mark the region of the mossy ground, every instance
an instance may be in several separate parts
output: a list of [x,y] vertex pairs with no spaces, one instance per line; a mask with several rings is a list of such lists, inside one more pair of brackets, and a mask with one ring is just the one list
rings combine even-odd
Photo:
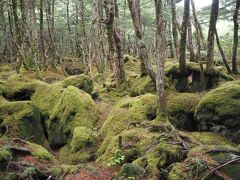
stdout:
[[[168,107],[168,118],[156,115],[157,107],[154,82],[147,76],[141,77],[139,60],[130,56],[125,56],[126,83],[117,88],[112,72],[96,73],[95,68],[91,78],[85,75],[73,76],[64,79],[59,72],[54,73],[48,70],[45,74],[41,72],[41,80],[46,80],[52,75],[54,80],[48,83],[37,80],[32,80],[32,74],[23,70],[18,76],[12,72],[7,76],[8,67],[2,73],[0,67],[0,88],[1,92],[0,107],[0,156],[1,168],[7,168],[3,163],[8,163],[11,156],[18,157],[12,150],[16,148],[27,148],[31,153],[27,155],[22,155],[21,160],[25,162],[30,162],[35,165],[26,168],[33,168],[59,179],[63,178],[66,174],[70,174],[76,178],[84,168],[93,174],[99,173],[95,166],[81,164],[97,161],[102,166],[111,166],[121,171],[116,178],[157,179],[188,179],[196,176],[201,177],[206,175],[206,159],[214,168],[219,163],[231,160],[232,155],[238,155],[237,145],[231,143],[216,133],[204,132],[187,132],[198,130],[195,126],[197,115],[194,116],[195,109],[200,107],[209,108],[214,107],[219,116],[237,114],[236,110],[238,95],[239,82],[234,82],[223,85],[204,96],[204,93],[178,93],[175,89],[174,73],[178,73],[178,63],[170,60],[166,61],[166,82],[165,87],[167,91]],[[225,167],[221,170],[231,176],[238,177],[235,173],[240,167],[237,163]],[[16,137],[30,140],[23,143],[16,143],[8,150],[5,145]],[[200,66],[196,63],[187,63],[189,72],[200,72]],[[234,80],[222,73],[221,68],[217,68],[214,73],[222,78]],[[215,104],[214,100],[219,100],[220,104],[227,103],[228,98],[232,98],[225,108]],[[31,93],[27,99],[16,99],[24,92]],[[179,129],[185,131],[174,130],[169,125],[168,120]],[[207,98],[212,98],[213,103],[204,103]],[[208,152],[214,150],[223,152],[214,154]],[[214,91],[218,92],[220,97],[214,95]],[[186,144],[188,148],[183,147],[182,140]],[[29,126],[25,121],[31,122]],[[32,121],[37,123],[31,125]],[[41,131],[35,130],[39,127]],[[210,97],[210,93],[215,97]]]

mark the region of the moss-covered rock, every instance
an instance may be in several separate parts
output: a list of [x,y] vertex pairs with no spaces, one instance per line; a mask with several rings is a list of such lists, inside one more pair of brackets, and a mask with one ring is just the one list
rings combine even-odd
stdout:
[[195,109],[197,105],[201,98],[201,95],[196,93],[197,94],[191,93],[170,93],[168,96],[168,106],[167,110],[169,119],[172,124],[177,128],[181,130],[185,130],[192,131],[197,129],[197,126],[195,120],[194,122],[194,117]]
[[211,91],[204,96],[197,106],[195,116],[199,126],[199,129],[203,131],[212,131],[220,133],[232,141],[239,143],[240,141],[240,134],[239,130],[240,122],[240,110],[239,112],[240,104],[240,81],[229,82],[225,83],[216,89]]
[[10,102],[6,100],[2,97],[0,97],[0,123],[2,134],[8,133],[9,134],[16,137],[21,137],[25,139],[31,139],[35,142],[42,144],[44,143],[45,139],[43,129],[41,125],[41,119],[39,110],[30,102],[32,101],[22,101]]
[[143,176],[144,170],[141,166],[139,166],[129,163],[127,163],[123,165],[120,171],[117,176],[119,178],[134,178]]
[[92,93],[93,89],[93,83],[92,81],[88,76],[84,75],[78,75],[76,76],[71,76],[67,78],[62,81],[62,86],[65,88],[69,86],[74,86],[90,94]]
[[0,171],[2,171],[6,170],[8,163],[10,160],[12,155],[11,151],[8,150],[4,148],[0,148]]
[[104,140],[98,152],[100,155],[104,153],[107,147],[107,146],[111,140],[111,138],[119,134],[120,133],[130,125],[136,123],[134,124],[138,124],[144,121],[147,121],[155,119],[156,115],[157,104],[156,101],[156,96],[151,94],[147,94],[145,95],[132,98],[127,98],[119,101],[110,113],[107,119],[104,123],[101,129],[101,134],[104,139]]
[[[207,179],[211,180],[219,178],[219,174],[232,179],[239,179],[240,162],[236,161],[233,163],[228,163],[239,157],[240,152],[235,148],[228,146],[200,146],[190,150],[188,157],[184,162],[174,164],[169,175],[168,179],[173,180],[190,179],[194,178],[199,179]],[[217,169],[217,173],[211,172],[209,171],[222,165],[225,164],[223,167]]]
[[26,147],[30,149],[31,153],[32,156],[40,160],[45,161],[52,161],[54,159],[53,155],[50,154],[47,149],[46,149],[40,145],[28,142],[27,141]]
[[131,88],[130,91],[130,95],[133,97],[148,93],[155,93],[156,91],[155,83],[153,82],[149,76],[144,76],[146,77],[142,77],[134,78],[130,79]]
[[90,95],[81,90],[77,88],[72,86],[68,86],[63,92],[60,98],[53,108],[48,122],[48,126],[49,142],[52,147],[60,147],[67,143],[68,138],[69,138],[76,126],[84,126],[91,129],[98,118],[98,113],[95,104]]
[[93,131],[89,130],[91,129],[86,129],[88,128],[81,126],[83,127],[76,127],[73,132],[73,136],[71,140],[70,146],[71,150],[71,152],[76,152],[86,147],[87,146],[93,145],[94,141]]

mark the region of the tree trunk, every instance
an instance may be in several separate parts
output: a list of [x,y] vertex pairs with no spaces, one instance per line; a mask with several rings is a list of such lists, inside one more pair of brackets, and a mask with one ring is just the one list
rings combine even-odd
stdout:
[[193,44],[192,31],[192,25],[190,20],[189,19],[188,28],[188,47],[190,54],[190,61],[195,62],[195,56]]
[[46,59],[45,52],[44,33],[44,28],[43,15],[44,17],[43,13],[44,9],[43,11],[44,7],[44,0],[40,0],[40,42],[41,58],[42,64],[44,69],[46,70],[47,68]]
[[[109,53],[109,58],[112,62],[114,68],[113,69],[116,80],[117,85],[118,85],[122,84],[125,80],[125,75],[123,65],[123,58],[122,60],[118,57],[116,57],[116,44],[119,48],[121,42],[119,36],[115,33],[117,33],[114,27],[114,20],[115,14],[114,5],[114,1],[112,0],[106,0],[104,5],[106,13],[106,26],[108,39]],[[119,52],[121,53],[119,49],[118,50],[118,54]]]
[[176,56],[178,60],[179,58],[179,45],[178,32],[177,27],[178,27],[177,23],[176,12],[176,8],[175,1],[173,0],[171,0],[171,4],[172,20],[172,30],[174,45],[176,53]]
[[141,70],[142,76],[146,75],[147,74],[150,76],[154,83],[156,80],[156,76],[155,72],[154,72],[151,64],[150,64],[146,46],[143,40],[142,26],[141,22],[140,13],[140,0],[128,0],[128,3],[131,14],[134,27],[137,40],[137,43],[138,51],[140,54],[141,66]]
[[164,63],[166,56],[166,46],[164,30],[163,8],[163,5],[162,0],[155,0],[156,16],[157,36],[156,41],[157,39],[156,46],[156,53],[158,69],[156,81],[157,90],[158,104],[158,113],[162,113],[161,114],[166,116],[166,99],[164,87]]
[[237,56],[238,42],[238,29],[239,31],[238,17],[240,5],[240,0],[237,0],[236,3],[236,7],[234,13],[233,19],[234,23],[234,30],[233,43],[233,47],[232,62],[232,70],[234,74],[238,74],[237,60]]
[[181,39],[180,44],[180,62],[179,67],[180,71],[184,76],[187,72],[186,59],[186,46],[187,36],[187,32],[189,21],[189,14],[190,6],[190,2],[189,0],[185,0],[184,3],[184,13],[182,25]]
[[228,63],[224,52],[221,45],[218,34],[217,29],[215,31],[216,41],[221,55],[226,68],[228,72],[229,75],[230,73],[231,75],[232,71]]
[[219,0],[212,0],[212,4],[211,13],[209,29],[208,36],[208,45],[207,62],[207,71],[211,70],[213,68],[214,56],[214,37],[216,26],[218,15],[219,4]]

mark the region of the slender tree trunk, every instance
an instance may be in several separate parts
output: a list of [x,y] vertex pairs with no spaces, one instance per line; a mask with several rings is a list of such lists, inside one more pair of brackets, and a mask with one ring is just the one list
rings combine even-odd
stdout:
[[215,31],[216,41],[221,55],[226,68],[228,72],[229,75],[230,73],[231,75],[232,71],[228,63],[224,52],[221,45],[218,34],[217,29]]
[[207,62],[207,71],[211,70],[213,68],[214,56],[214,37],[216,26],[218,15],[219,4],[219,0],[212,0],[212,4],[211,13],[209,29],[208,36],[208,45]]
[[157,36],[156,41],[157,39],[156,46],[156,50],[158,70],[156,81],[157,90],[158,104],[158,112],[164,115],[168,114],[166,112],[166,99],[164,87],[164,63],[166,56],[166,47],[164,26],[163,11],[163,4],[162,0],[155,0],[156,16]]
[[239,26],[238,19],[240,4],[240,0],[237,0],[236,3],[236,7],[234,13],[233,19],[234,23],[234,30],[233,43],[233,47],[232,62],[232,70],[234,74],[238,74],[237,60],[237,56],[238,42],[238,34]]
[[[123,59],[121,59],[121,52],[120,48],[121,48],[119,35],[118,35],[116,30],[114,26],[114,16],[115,18],[114,1],[112,0],[106,0],[104,5],[106,13],[106,26],[108,39],[109,51],[109,57],[112,62],[114,68],[113,69],[115,75],[116,81],[116,82],[118,85],[122,84],[125,80],[125,75],[123,65]],[[116,45],[118,49],[118,57],[116,57]]]
[[178,30],[177,30],[178,28],[176,14],[176,7],[175,2],[176,1],[172,0],[171,1],[170,5],[171,4],[172,20],[172,31],[174,44],[176,56],[178,60],[179,58],[179,45]]
[[180,71],[183,75],[187,73],[186,58],[186,49],[187,35],[187,31],[189,22],[189,18],[190,2],[189,0],[185,0],[184,3],[184,13],[182,25],[181,39],[180,44],[180,62],[179,67]]
[[40,0],[40,33],[39,31],[40,35],[40,42],[41,58],[42,64],[44,69],[47,69],[47,66],[45,52],[45,47],[44,38],[45,40],[44,35],[44,20],[43,22],[44,13],[43,15],[44,9],[43,11],[44,7],[44,0]]
[[189,19],[188,28],[188,47],[190,54],[190,61],[196,62],[195,61],[195,56],[193,44],[192,29],[192,25],[190,20]]
[[138,52],[140,53],[141,67],[141,71],[142,75],[144,75],[148,74],[155,83],[156,80],[156,76],[155,72],[154,72],[151,64],[150,64],[147,50],[146,46],[143,40],[143,36],[141,20],[140,15],[140,0],[128,0],[128,3],[131,14],[134,27],[137,40],[137,42]]
[[192,11],[194,23],[195,28],[196,32],[196,39],[198,48],[197,49],[197,59],[200,59],[201,51],[202,47],[204,49],[206,49],[206,45],[203,33],[202,28],[197,17],[195,5],[194,0],[191,0]]

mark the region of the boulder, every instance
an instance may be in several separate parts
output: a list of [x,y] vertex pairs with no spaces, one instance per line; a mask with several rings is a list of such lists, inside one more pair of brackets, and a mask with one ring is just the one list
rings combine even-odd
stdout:
[[211,131],[219,133],[227,138],[233,142],[240,143],[240,110],[239,112],[240,106],[240,81],[234,81],[225,83],[219,87],[207,93],[201,100],[198,105],[196,109],[195,116],[196,122],[197,120],[199,130],[204,131]]
[[201,95],[197,93],[170,93],[167,98],[167,111],[169,119],[169,120],[177,129],[191,131],[197,130],[197,126],[195,120],[194,122],[194,117],[195,109],[199,102],[201,98]]

